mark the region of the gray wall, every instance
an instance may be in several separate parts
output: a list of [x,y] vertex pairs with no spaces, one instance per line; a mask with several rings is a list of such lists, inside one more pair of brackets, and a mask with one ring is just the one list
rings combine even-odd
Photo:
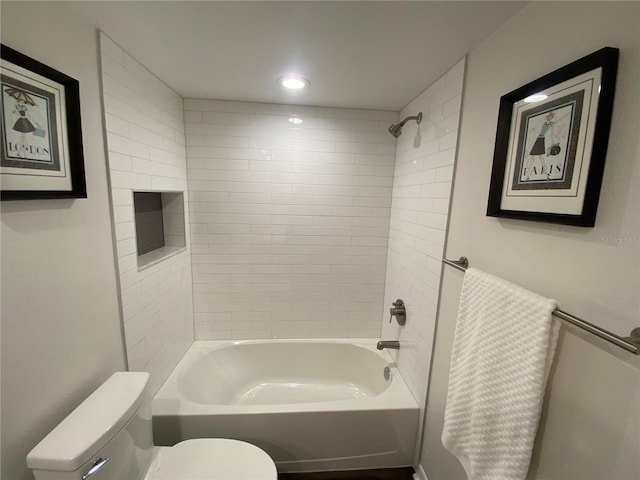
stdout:
[[2,203],[2,270],[2,365],[1,380],[2,402],[2,480],[33,478],[26,466],[25,455],[61,420],[113,372],[125,367],[118,303],[104,151],[103,128],[99,89],[97,32],[60,4],[2,2],[2,43],[67,74],[79,81],[88,198],[73,200],[37,200]]
[[[450,226],[446,257],[469,256],[472,265],[559,301],[563,309],[625,336],[639,322],[640,261],[639,256],[640,222],[638,131],[640,3],[536,2],[527,6],[468,56]],[[526,83],[604,46],[620,47],[621,53],[615,103],[600,204],[595,228],[582,228],[488,218],[485,214],[500,96]],[[638,478],[640,468],[640,359],[565,324],[551,376],[529,477],[539,479],[589,479],[606,480]],[[427,408],[421,464],[431,480],[466,479],[456,459],[443,448],[440,440],[448,379],[449,361],[462,279],[462,273],[447,267],[444,273]],[[606,239],[631,239],[611,243]]]

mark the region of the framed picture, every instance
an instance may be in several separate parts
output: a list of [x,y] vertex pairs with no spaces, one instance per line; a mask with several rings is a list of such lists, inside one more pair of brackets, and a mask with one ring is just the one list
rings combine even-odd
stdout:
[[588,227],[594,226],[607,148],[613,104],[619,49],[606,47],[544,76],[501,97],[487,212],[490,216],[539,221]]
[[1,44],[1,89],[0,120],[1,130],[0,187],[2,200],[73,198],[84,198],[86,194],[79,97],[79,85],[76,80],[6,46]]

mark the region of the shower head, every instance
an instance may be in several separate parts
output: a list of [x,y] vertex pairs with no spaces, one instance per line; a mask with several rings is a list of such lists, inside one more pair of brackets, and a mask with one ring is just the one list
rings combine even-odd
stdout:
[[399,124],[392,124],[388,129],[389,132],[396,138],[398,138],[402,133],[402,131],[403,125]]
[[420,124],[422,120],[422,111],[417,114],[419,115],[406,117],[405,119],[400,122],[396,124],[392,124],[388,129],[389,133],[397,139],[402,133],[402,129],[406,122],[410,120],[416,120],[417,124]]

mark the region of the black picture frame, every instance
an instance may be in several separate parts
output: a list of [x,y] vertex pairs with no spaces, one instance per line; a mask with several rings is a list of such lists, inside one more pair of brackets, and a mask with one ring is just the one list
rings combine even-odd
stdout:
[[79,83],[75,79],[2,44],[0,54],[2,65],[2,90],[0,94],[0,178],[1,200],[87,198],[85,175],[80,108]]
[[588,227],[594,227],[602,180],[610,129],[619,54],[618,48],[605,47],[502,96],[500,102],[487,211],[488,216]]

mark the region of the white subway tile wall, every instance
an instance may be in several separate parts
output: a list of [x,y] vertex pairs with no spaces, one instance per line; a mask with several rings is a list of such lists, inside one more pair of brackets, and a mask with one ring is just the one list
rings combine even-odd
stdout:
[[[397,112],[308,107],[211,100],[184,99],[185,112],[194,300],[195,336],[197,340],[218,339],[351,337],[379,337],[384,282],[396,142],[386,129],[397,120]],[[294,116],[303,121],[298,125],[288,121]]]
[[102,33],[101,36],[103,93],[106,122],[109,167],[117,248],[118,265],[128,365],[130,370],[151,372],[151,393],[157,390],[194,340],[191,267],[188,243],[189,229],[186,225],[187,249],[143,270],[138,271],[135,232],[133,217],[133,191],[183,191],[186,199],[187,179],[183,106],[183,99]]
[[406,303],[408,321],[402,328],[394,321],[389,325],[389,315],[383,315],[382,339],[400,339],[401,349],[393,354],[400,370],[422,409],[425,404],[440,282],[441,262],[444,249],[456,148],[465,63],[464,58],[400,112],[400,119],[423,112],[423,120],[419,126],[414,122],[407,123],[397,144],[384,300],[386,313],[394,300],[400,298]]

